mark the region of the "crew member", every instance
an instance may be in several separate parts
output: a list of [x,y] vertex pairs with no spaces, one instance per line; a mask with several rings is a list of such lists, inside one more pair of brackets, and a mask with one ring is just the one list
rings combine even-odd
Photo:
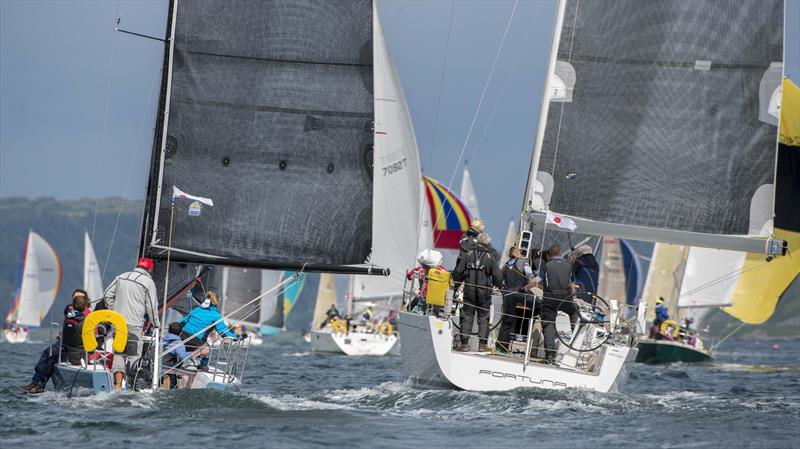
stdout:
[[663,297],[658,297],[655,302],[656,306],[655,311],[655,319],[651,328],[650,337],[657,339],[661,339],[662,337],[660,330],[662,323],[666,321],[670,318],[669,313],[667,308]]
[[187,350],[180,337],[182,329],[181,325],[177,322],[169,323],[168,331],[164,336],[162,349],[163,353],[162,362],[166,373],[162,378],[162,387],[166,389],[176,388],[178,384],[179,370],[187,359],[189,359],[191,355]]
[[491,304],[492,290],[493,285],[498,289],[503,287],[503,279],[497,261],[492,255],[491,249],[478,242],[462,256],[452,275],[457,284],[456,291],[462,283],[464,290],[460,324],[461,343],[456,350],[463,352],[469,352],[468,342],[475,317],[477,313],[479,345],[478,350],[482,352],[489,351],[487,343],[489,328],[489,312]]
[[54,367],[61,359],[66,360],[75,365],[80,365],[80,361],[85,352],[82,341],[82,332],[84,319],[91,311],[88,306],[90,302],[86,291],[82,289],[75,289],[72,296],[73,300],[64,310],[64,318],[61,335],[54,343],[42,352],[34,370],[35,371],[30,384],[20,387],[21,390],[29,394],[38,394],[44,392],[47,383],[52,375]]
[[479,218],[475,218],[472,222],[467,230],[461,237],[459,241],[459,254],[456,261],[456,267],[463,257],[472,249],[476,248],[479,243],[478,237],[484,230],[484,224]]
[[570,263],[561,257],[561,249],[559,245],[555,244],[548,249],[544,283],[544,298],[542,306],[541,317],[542,321],[545,347],[545,353],[548,363],[555,363],[556,347],[555,348],[556,330],[555,323],[559,309],[569,315],[573,327],[578,318],[572,297],[574,293],[574,288],[571,282],[572,268]]
[[[220,337],[226,337],[235,339],[239,338],[243,339],[247,337],[246,333],[238,336],[229,330],[224,321],[218,309],[219,303],[218,295],[212,291],[208,291],[205,296],[205,300],[199,307],[195,307],[191,312],[182,318],[179,322],[183,327],[181,337],[186,341],[186,348],[193,352],[207,348],[206,342],[211,331],[215,330]],[[208,371],[208,365],[209,361],[207,354],[202,356],[198,370],[203,371]]]
[[515,246],[510,249],[508,255],[509,259],[502,265],[501,272],[503,279],[504,288],[503,301],[503,313],[498,339],[502,346],[507,350],[511,337],[511,333],[514,327],[515,321],[521,317],[515,316],[518,305],[527,303],[532,307],[531,298],[526,295],[525,287],[534,277],[533,271],[526,259],[522,257],[520,250]]
[[123,380],[130,367],[134,367],[141,356],[143,327],[147,317],[156,328],[160,327],[155,283],[152,278],[153,260],[148,258],[140,258],[134,270],[122,274],[116,277],[106,290],[104,296],[105,303],[108,308],[121,314],[127,322],[129,346],[133,344],[136,348],[134,354],[127,353],[127,367],[124,357],[118,356],[114,357],[112,368],[114,375],[114,391],[121,391]]
[[599,275],[599,266],[593,252],[591,245],[582,245],[578,247],[570,258],[573,270],[573,275],[582,292],[592,293],[596,294],[598,289]]

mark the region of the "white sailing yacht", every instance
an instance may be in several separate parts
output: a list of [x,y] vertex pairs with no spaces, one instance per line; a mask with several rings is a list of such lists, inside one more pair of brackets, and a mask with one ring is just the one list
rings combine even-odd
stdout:
[[29,330],[40,326],[51,308],[58,294],[62,278],[62,271],[59,258],[52,246],[35,232],[30,231],[22,254],[21,267],[16,291],[15,300],[6,318],[6,325],[4,329],[5,339],[10,343],[19,343],[27,341]]
[[[373,15],[373,48],[375,103],[375,136],[372,223],[372,252],[369,260],[390,269],[391,275],[384,277],[356,275],[350,278],[344,301],[343,319],[319,328],[316,319],[312,325],[310,340],[313,349],[318,352],[335,352],[350,355],[373,355],[378,356],[397,353],[399,341],[393,323],[402,302],[406,271],[414,266],[419,232],[419,219],[421,211],[420,168],[416,141],[404,95],[386,43],[375,5]],[[319,297],[324,305],[329,303],[329,297]],[[320,295],[329,290],[321,287]],[[327,283],[333,280],[321,279]]]
[[[780,211],[781,156],[775,152],[777,120],[768,118],[767,109],[780,80],[780,62],[782,57],[783,0],[740,2],[733,10],[718,2],[688,3],[678,1],[636,2],[561,0],[558,4],[554,38],[521,218],[520,246],[526,250],[555,231],[744,251],[784,261],[787,244],[793,250],[791,238],[777,230]],[[645,303],[628,315],[616,298],[596,298],[608,309],[601,315],[596,305],[580,304],[583,312],[575,330],[559,328],[559,350],[554,364],[542,364],[528,339],[517,354],[457,353],[452,348],[453,326],[450,307],[427,314],[401,313],[400,322],[405,376],[413,383],[424,386],[452,387],[479,391],[506,390],[524,386],[553,389],[574,388],[605,392],[622,390],[629,366],[636,356],[636,338],[627,329],[645,330]],[[773,196],[776,204],[775,228],[763,226],[771,216]],[[796,204],[798,186],[789,187]]]

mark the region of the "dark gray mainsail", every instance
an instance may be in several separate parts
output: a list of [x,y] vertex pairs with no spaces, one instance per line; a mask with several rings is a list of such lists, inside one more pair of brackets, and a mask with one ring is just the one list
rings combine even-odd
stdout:
[[262,270],[257,269],[225,268],[220,271],[222,275],[221,289],[221,312],[228,321],[256,326],[260,324],[262,313],[268,313],[262,309],[262,303],[258,301],[252,301],[262,294]]
[[[372,5],[371,0],[299,1],[212,0],[173,2],[168,26],[172,37],[167,48],[160,112],[169,111],[158,119],[144,229],[145,254],[164,258],[168,245],[171,249],[171,260],[257,267],[360,272],[343,266],[364,263],[371,250],[372,165],[373,135]],[[173,185],[191,195],[213,199],[213,208],[191,200],[177,200],[170,225]]]
[[[783,56],[783,0],[674,0],[652,1],[610,0],[564,0],[550,85],[546,124],[537,144],[524,208],[529,211],[547,209],[576,218],[577,231],[678,243],[736,249],[764,251],[763,239],[771,234],[777,135],[777,117],[769,106],[780,84]],[[761,236],[761,243],[747,243],[727,236]]]

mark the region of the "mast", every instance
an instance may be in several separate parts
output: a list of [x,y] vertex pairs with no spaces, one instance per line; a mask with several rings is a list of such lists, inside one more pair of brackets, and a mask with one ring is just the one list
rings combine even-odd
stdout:
[[533,207],[532,200],[534,193],[538,169],[550,105],[551,90],[557,59],[566,5],[566,0],[558,0],[557,3],[552,42],[542,96],[542,100],[530,167],[522,204],[520,227],[520,231],[529,231],[533,228],[525,216]]

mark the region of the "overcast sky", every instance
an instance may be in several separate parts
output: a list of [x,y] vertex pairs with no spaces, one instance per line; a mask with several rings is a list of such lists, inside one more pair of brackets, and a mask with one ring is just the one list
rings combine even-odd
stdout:
[[[112,32],[117,16],[122,15],[122,28],[158,36],[164,35],[167,1],[26,1],[0,0],[0,196],[52,196],[63,199],[120,195],[132,198],[143,198],[151,146],[163,47],[159,42]],[[518,214],[530,160],[555,13],[555,1],[519,1],[504,45],[468,142],[466,137],[515,2],[511,1],[457,1],[381,0],[378,5],[388,44],[392,52],[413,118],[424,173],[448,185],[455,175],[454,189],[459,187],[461,168],[455,164],[466,142],[465,157],[469,162],[481,209],[494,238],[501,241],[508,222]],[[786,73],[800,80],[800,0],[790,0],[787,6]],[[444,52],[452,12],[452,30],[449,35],[449,51]]]

